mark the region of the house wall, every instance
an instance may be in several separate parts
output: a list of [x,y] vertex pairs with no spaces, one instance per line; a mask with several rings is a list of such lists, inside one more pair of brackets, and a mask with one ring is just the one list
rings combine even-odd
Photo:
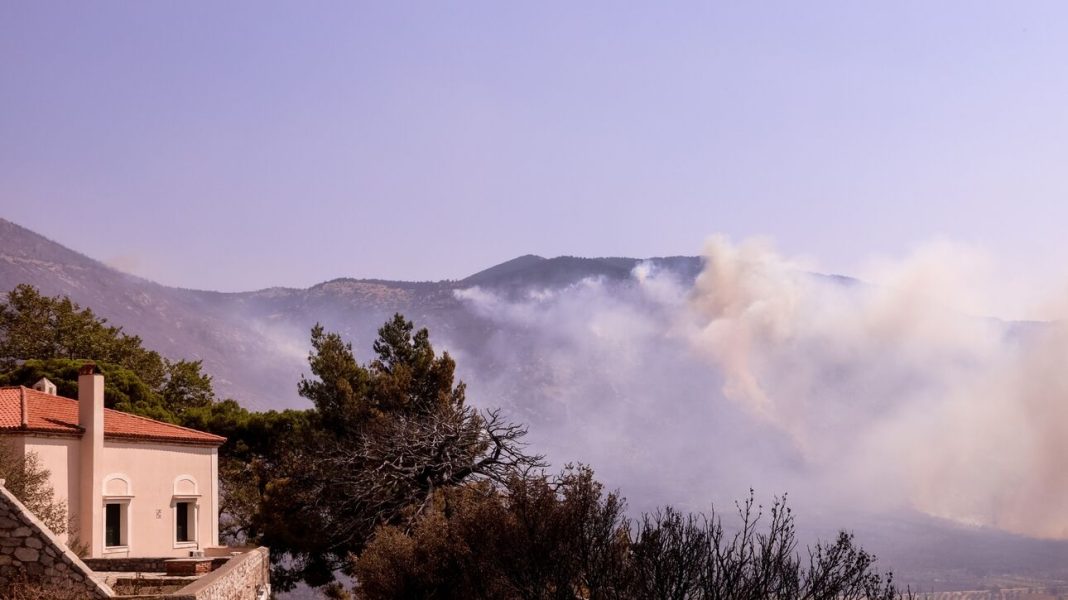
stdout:
[[[101,463],[103,502],[116,501],[125,505],[127,545],[120,549],[104,548],[104,523],[100,523],[93,537],[91,557],[175,557],[188,556],[190,551],[218,545],[217,448],[173,444],[126,442],[105,440]],[[177,501],[191,501],[197,505],[196,515],[189,525],[195,524],[195,542],[176,542],[176,505]]]
[[[20,441],[25,453],[34,452],[39,457],[42,467],[50,471],[50,479],[56,500],[66,502],[69,515],[75,513],[79,504],[80,489],[79,478],[79,440],[75,438],[28,436],[20,436]],[[65,544],[68,540],[68,534],[58,536]]]
[[[101,479],[94,486],[103,497],[102,502],[117,501],[125,505],[126,545],[118,549],[104,548],[104,513],[102,509],[91,535],[79,531],[80,542],[89,544],[89,557],[185,557],[190,551],[218,545],[218,457],[216,448],[186,445],[105,440],[98,467]],[[40,458],[42,467],[49,470],[56,499],[66,501],[69,514],[76,514],[80,505],[80,439],[26,435],[4,435],[0,442],[12,444],[18,453],[35,452]],[[175,505],[178,500],[196,502],[195,542],[176,542],[176,524]],[[69,536],[63,535],[58,537],[66,544]]]

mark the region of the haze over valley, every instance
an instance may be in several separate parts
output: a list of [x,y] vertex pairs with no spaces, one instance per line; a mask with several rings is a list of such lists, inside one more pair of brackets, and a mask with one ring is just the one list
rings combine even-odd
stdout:
[[[219,542],[269,546],[273,590],[342,599],[500,600],[706,598],[896,600],[906,591],[946,593],[937,600],[1068,600],[1068,183],[1063,163],[1068,126],[1068,3],[894,2],[442,3],[50,3],[0,2],[0,276],[0,327],[0,385],[8,389],[7,434],[23,437],[31,420],[21,389],[47,378],[69,396],[91,360],[109,383],[105,407],[216,436]],[[30,461],[11,458],[2,479],[35,481]],[[106,514],[115,545],[131,535],[110,501]],[[759,503],[759,528],[738,527],[748,497]],[[746,543],[762,531],[782,545]],[[12,570],[0,563],[0,596]],[[57,501],[36,511],[63,516]]]
[[621,488],[636,511],[670,503],[692,511],[728,505],[754,487],[762,500],[787,490],[808,535],[824,537],[836,527],[850,527],[906,581],[928,589],[972,589],[985,586],[1050,585],[1068,576],[1068,518],[1061,501],[1068,493],[1068,477],[1062,467],[1068,378],[1059,366],[1068,349],[1063,323],[1007,321],[971,311],[982,277],[974,251],[947,243],[929,245],[898,261],[881,261],[859,279],[818,273],[809,262],[779,255],[769,242],[710,237],[698,256],[638,259],[522,256],[455,281],[421,282],[337,279],[304,289],[280,288],[228,293],[171,288],[123,273],[7,221],[0,221],[0,288],[30,283],[49,295],[66,294],[172,358],[202,358],[220,393],[255,409],[304,407],[295,385],[307,371],[308,331],[317,321],[351,341],[359,359],[366,361],[376,329],[396,311],[430,329],[432,342],[453,354],[474,405],[503,408],[510,417],[530,425],[530,443],[555,463],[589,463],[609,486]]

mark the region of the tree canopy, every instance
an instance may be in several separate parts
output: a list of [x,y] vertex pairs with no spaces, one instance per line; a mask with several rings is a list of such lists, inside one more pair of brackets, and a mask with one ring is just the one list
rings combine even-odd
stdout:
[[65,296],[50,297],[42,295],[34,286],[21,284],[8,293],[5,301],[0,303],[0,372],[10,371],[22,361],[33,359],[87,359],[119,365],[133,372],[151,389],[159,389],[166,380],[166,364],[159,353],[144,348],[140,337],[128,335],[119,327],[108,325],[107,320],[97,316],[90,308],[83,308]]
[[430,415],[437,411],[463,408],[465,400],[465,385],[461,382],[454,383],[455,362],[447,353],[437,356],[425,328],[415,331],[414,323],[397,314],[380,328],[373,346],[375,357],[368,365],[358,364],[350,343],[344,342],[338,333],[327,333],[319,323],[311,331],[312,350],[309,356],[309,365],[313,378],[303,378],[298,386],[299,394],[313,403],[324,428],[339,438],[379,426],[398,416]]
[[522,442],[526,429],[503,420],[497,412],[479,412],[465,405],[465,385],[454,378],[455,363],[447,353],[436,354],[427,329],[417,329],[399,313],[381,327],[373,346],[375,358],[364,365],[358,362],[350,344],[317,324],[311,331],[310,377],[303,378],[297,389],[316,406],[298,447],[290,447],[286,457],[273,465],[277,470],[264,488],[261,516],[265,540],[291,550],[289,563],[299,565],[294,574],[306,577],[320,571],[345,567],[347,554],[360,552],[379,525],[406,525],[427,507],[436,490],[484,478],[499,481],[543,464],[540,457],[526,454]]
[[99,317],[89,308],[83,308],[66,297],[46,297],[30,285],[19,285],[7,294],[6,300],[0,303],[0,385],[32,385],[44,376],[56,384],[58,394],[77,398],[78,369],[86,360],[95,361],[105,376],[105,396],[107,408],[114,408],[173,423],[181,423],[191,410],[209,408],[215,401],[211,375],[204,374],[202,361],[169,360],[143,346],[141,338],[124,333],[121,327],[108,326],[106,319]]

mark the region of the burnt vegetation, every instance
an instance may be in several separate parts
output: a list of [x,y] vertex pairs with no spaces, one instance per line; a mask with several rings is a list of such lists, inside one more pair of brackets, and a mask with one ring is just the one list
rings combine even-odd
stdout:
[[[579,466],[548,475],[548,462],[525,446],[526,427],[509,421],[497,410],[477,410],[467,405],[465,384],[454,379],[454,359],[433,349],[428,332],[398,314],[380,328],[370,362],[360,364],[349,342],[318,325],[311,330],[310,375],[298,382],[297,391],[314,406],[306,410],[250,412],[232,400],[218,400],[199,362],[171,362],[142,347],[141,342],[64,298],[46,298],[28,286],[19,286],[0,305],[0,384],[28,384],[45,375],[70,394],[82,359],[101,363],[114,407],[226,436],[220,455],[222,531],[227,541],[265,544],[272,548],[274,585],[283,591],[304,580],[335,598],[490,599],[543,600],[562,599],[890,599],[902,595],[848,533],[808,549],[798,546],[792,512],[780,499],[764,510],[749,496],[726,523],[718,514],[696,515],[665,508],[631,520],[621,494],[604,490],[589,467]],[[39,481],[41,474],[0,454],[9,478]],[[351,591],[333,581],[338,570],[355,577]]]
[[350,560],[357,580],[356,597],[365,599],[410,598],[493,598],[535,600],[568,599],[695,599],[888,599],[902,597],[889,576],[883,577],[874,568],[874,557],[857,546],[850,534],[843,533],[833,542],[799,550],[792,515],[784,501],[777,501],[765,512],[750,498],[738,505],[738,527],[726,528],[718,515],[693,515],[666,508],[633,521],[626,518],[624,501],[615,493],[606,493],[588,468],[569,468],[558,476],[516,477],[499,489],[485,482],[437,492],[433,506],[408,527],[382,526],[364,552]]

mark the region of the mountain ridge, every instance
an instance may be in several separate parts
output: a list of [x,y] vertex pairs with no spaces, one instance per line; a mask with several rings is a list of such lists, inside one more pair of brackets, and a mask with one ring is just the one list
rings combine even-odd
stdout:
[[[457,292],[479,286],[529,302],[528,291],[569,284],[588,277],[603,278],[610,286],[626,280],[641,261],[671,270],[682,278],[697,277],[702,265],[700,257],[602,258],[520,256],[456,280],[421,282],[339,277],[304,288],[277,286],[235,293],[172,287],[123,272],[0,217],[0,293],[27,282],[49,295],[65,294],[170,358],[202,359],[220,394],[255,410],[309,406],[297,393],[297,383],[306,370],[309,327],[317,322],[351,340],[359,361],[365,360],[377,328],[396,311],[430,329],[436,347],[456,351],[461,378],[478,372],[482,379],[469,390],[469,399],[475,406],[504,406],[513,418],[531,425],[531,438],[558,460],[591,461],[613,485],[624,484],[634,499],[649,501],[674,481],[670,473],[650,485],[642,456],[671,456],[677,439],[697,443],[718,421],[730,425],[730,413],[693,401],[681,416],[678,407],[661,399],[657,383],[694,374],[685,364],[676,365],[669,354],[656,364],[618,365],[622,369],[597,377],[593,365],[557,360],[569,344],[586,341],[549,336],[533,346],[524,336],[537,331],[542,322],[522,322],[507,330],[458,299]],[[917,515],[904,520],[852,515],[847,519],[891,565],[899,565],[905,579],[931,590],[1000,585],[1005,572],[1016,572],[1039,581],[1063,580],[1068,543],[1016,537],[996,531],[968,529]],[[652,413],[622,397],[615,380],[635,386],[634,395],[655,398]],[[674,432],[661,449],[653,447],[641,434],[646,425]],[[721,384],[710,376],[679,387],[696,398]],[[675,500],[685,500],[695,482],[688,476],[683,487],[669,489]],[[611,407],[636,412],[626,421],[613,421]],[[726,486],[710,463],[704,463],[704,477]],[[832,274],[812,274],[843,284],[858,284],[857,280]],[[667,372],[648,387],[640,387],[648,379],[644,370]],[[584,414],[610,417],[595,431]],[[594,404],[585,408],[566,401],[570,397]],[[604,443],[610,449],[605,455],[589,449]],[[611,320],[602,330],[610,332],[620,322]],[[840,514],[834,513],[833,523],[843,525]],[[632,421],[637,430],[620,425]]]
[[476,346],[488,333],[488,324],[465,308],[456,297],[455,291],[480,286],[515,295],[529,288],[556,288],[590,277],[620,281],[628,278],[633,267],[646,260],[695,277],[702,261],[697,257],[657,257],[646,259],[619,257],[590,258],[567,256],[549,258],[528,254],[494,265],[459,280],[411,281],[370,278],[339,277],[306,287],[274,286],[256,290],[229,292],[170,286],[122,271],[6,219],[0,218],[0,291],[5,292],[24,282],[33,285],[46,295],[65,295],[133,335],[140,335],[147,346],[170,358],[203,359],[205,370],[214,377],[220,392],[256,409],[304,406],[295,389],[306,360],[308,329],[317,322],[350,338],[358,349],[368,348],[378,326],[397,311],[457,346]]

